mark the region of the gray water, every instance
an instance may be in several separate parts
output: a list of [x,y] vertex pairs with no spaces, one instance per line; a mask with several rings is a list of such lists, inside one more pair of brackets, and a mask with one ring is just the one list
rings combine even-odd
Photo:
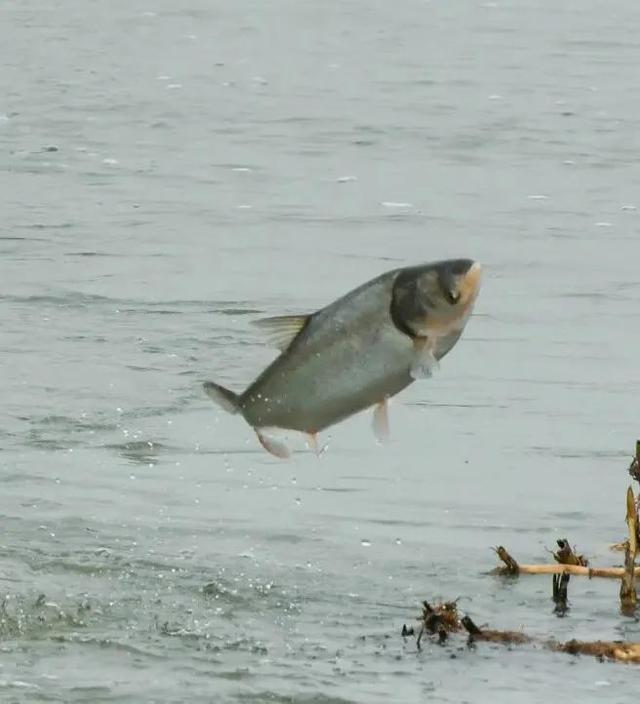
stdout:
[[[616,582],[575,580],[570,585],[571,610],[563,620],[554,616],[547,577],[504,581],[486,574],[496,561],[489,548],[502,542],[522,561],[546,561],[557,537],[567,537],[597,565],[617,562],[606,546],[624,536],[625,471],[638,431],[640,132],[640,5],[634,0],[503,0],[497,2],[249,0],[134,3],[123,0],[12,0],[0,14],[0,351],[0,594],[0,700],[8,702],[437,702],[622,701],[638,695],[636,668],[522,648],[429,644],[420,652],[398,633],[417,616],[422,598],[456,597],[477,622],[560,639],[640,638],[640,623],[619,614]],[[412,385],[391,407],[392,443],[377,446],[364,413],[324,433],[330,449],[320,458],[302,451],[285,463],[265,454],[242,419],[219,412],[200,390],[207,377],[241,390],[275,354],[249,322],[264,315],[312,311],[383,270],[447,256],[473,256],[484,264],[484,287],[466,333],[433,380]]]

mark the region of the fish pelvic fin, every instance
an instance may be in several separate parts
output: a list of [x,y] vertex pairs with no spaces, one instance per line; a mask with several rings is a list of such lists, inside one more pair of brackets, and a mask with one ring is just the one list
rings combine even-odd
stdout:
[[388,410],[388,401],[386,398],[374,406],[372,425],[377,441],[381,444],[388,442],[390,437]]
[[239,396],[232,391],[220,385],[210,381],[204,382],[203,387],[207,395],[218,405],[226,411],[232,414],[238,413],[240,409],[239,402]]
[[291,453],[285,442],[277,437],[277,435],[280,429],[265,427],[254,428],[259,441],[263,448],[276,457],[280,459],[287,459],[290,457]]
[[266,318],[253,321],[253,324],[263,330],[269,343],[281,351],[285,351],[307,324],[312,315],[286,315]]
[[410,375],[417,380],[430,378],[439,367],[439,363],[434,353],[434,344],[426,338],[419,337],[414,340],[414,355],[410,370]]

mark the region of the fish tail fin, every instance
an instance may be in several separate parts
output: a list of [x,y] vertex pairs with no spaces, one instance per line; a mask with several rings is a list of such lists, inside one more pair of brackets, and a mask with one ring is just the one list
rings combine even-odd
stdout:
[[203,387],[207,395],[218,405],[226,411],[232,414],[238,413],[240,409],[239,400],[239,395],[228,389],[220,385],[210,381],[205,381]]

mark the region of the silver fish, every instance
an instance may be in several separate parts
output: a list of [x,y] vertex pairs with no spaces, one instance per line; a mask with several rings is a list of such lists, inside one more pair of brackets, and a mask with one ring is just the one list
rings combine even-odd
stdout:
[[228,412],[241,414],[254,429],[263,447],[278,457],[289,457],[289,448],[274,436],[274,430],[294,430],[308,434],[311,446],[317,450],[318,432],[368,407],[374,407],[374,430],[381,441],[388,435],[387,400],[417,379],[430,377],[438,366],[438,361],[447,354],[459,339],[470,315],[480,287],[481,265],[469,259],[455,259],[396,269],[378,276],[311,315],[280,316],[256,321],[281,353],[241,395],[212,382],[204,382],[204,388],[209,397]]

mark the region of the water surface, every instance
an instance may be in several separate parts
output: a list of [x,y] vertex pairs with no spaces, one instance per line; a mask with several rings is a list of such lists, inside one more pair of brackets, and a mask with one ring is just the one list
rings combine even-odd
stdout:
[[[429,645],[421,652],[398,636],[425,598],[458,597],[477,622],[559,638],[640,638],[640,626],[618,612],[616,583],[575,580],[570,585],[571,612],[562,620],[553,615],[550,582],[540,577],[503,582],[484,573],[494,565],[490,547],[503,542],[523,561],[546,560],[556,538],[567,536],[598,565],[615,562],[606,545],[623,537],[625,469],[638,432],[639,196],[640,85],[637,81],[639,4],[632,2],[509,0],[495,3],[259,1],[152,3],[15,0],[3,9],[0,88],[0,336],[2,405],[0,409],[0,588],[0,700],[10,702],[298,702],[320,704],[433,701],[532,702],[569,695],[584,702],[630,699],[637,692],[635,669],[535,650]],[[285,464],[265,454],[244,422],[213,407],[200,388],[209,377],[240,391],[274,355],[249,322],[263,315],[312,311],[378,273],[393,267],[448,256],[472,256],[485,264],[485,285],[463,340],[445,360],[436,379],[407,388],[392,405],[392,444],[377,447],[365,413],[324,434],[330,450],[320,459],[302,452]]]

